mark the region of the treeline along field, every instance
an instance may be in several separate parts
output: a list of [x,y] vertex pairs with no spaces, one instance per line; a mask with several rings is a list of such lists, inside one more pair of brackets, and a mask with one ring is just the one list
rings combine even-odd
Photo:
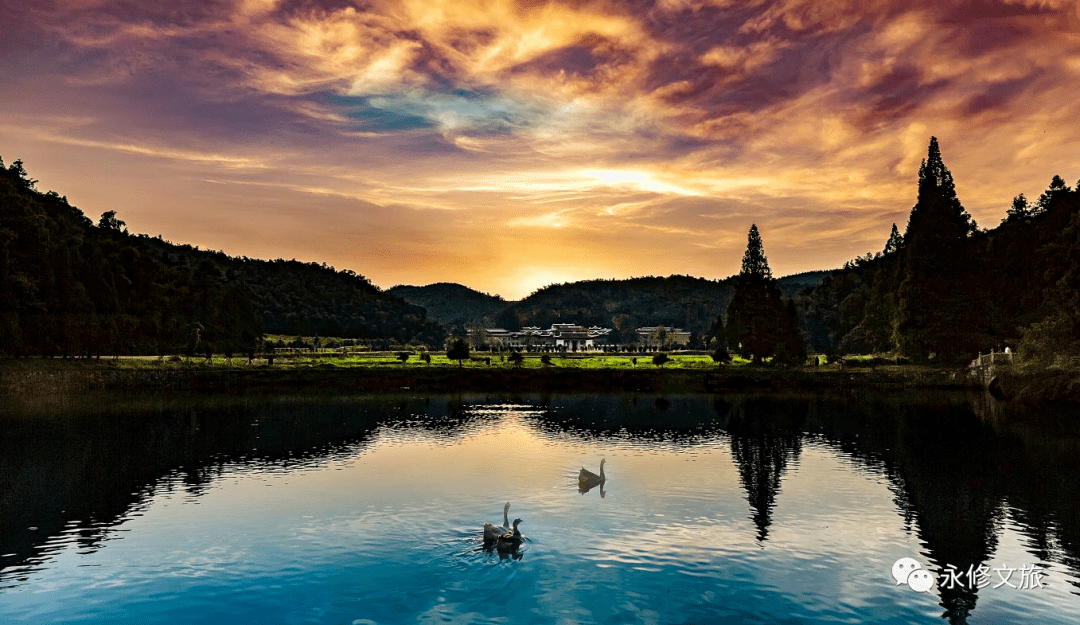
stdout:
[[241,353],[255,349],[263,333],[391,339],[402,344],[411,341],[441,344],[443,329],[427,317],[424,310],[380,291],[363,276],[318,264],[284,260],[266,261],[235,257],[130,233],[112,211],[104,213],[97,225],[56,192],[40,193],[19,160],[6,167],[0,160],[0,356],[67,356],[178,353]]
[[1022,194],[1016,197],[996,229],[979,229],[958,199],[952,178],[934,138],[919,173],[918,198],[902,238],[895,227],[883,251],[856,259],[798,297],[801,325],[812,351],[844,353],[898,353],[917,361],[968,362],[979,352],[1017,348],[1026,360],[1046,365],[1066,363],[1080,356],[1080,183],[1072,189],[1056,174],[1045,193],[1031,205]]

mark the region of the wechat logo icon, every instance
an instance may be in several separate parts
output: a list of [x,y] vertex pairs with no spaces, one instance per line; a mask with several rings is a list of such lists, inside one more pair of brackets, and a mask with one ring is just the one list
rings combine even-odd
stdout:
[[929,591],[935,585],[935,578],[933,574],[922,568],[921,564],[912,558],[904,558],[897,560],[892,566],[892,576],[896,581],[896,585],[901,585],[906,584],[913,590],[920,593]]

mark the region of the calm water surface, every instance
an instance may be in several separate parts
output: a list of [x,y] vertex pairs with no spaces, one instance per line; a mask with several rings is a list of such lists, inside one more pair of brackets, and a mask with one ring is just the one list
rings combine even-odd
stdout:
[[[1010,416],[981,398],[892,399],[683,396],[463,396],[327,397],[0,404],[0,622],[376,624],[405,623],[1080,623],[1080,445],[1073,430]],[[484,550],[480,534],[484,521],[499,522],[506,500],[527,539],[513,555]],[[892,565],[910,557],[937,577],[928,593],[894,581]],[[945,585],[949,564],[961,571],[985,564],[990,574],[981,588]],[[596,472],[603,457],[607,479],[603,487],[579,493],[577,474],[582,465]]]

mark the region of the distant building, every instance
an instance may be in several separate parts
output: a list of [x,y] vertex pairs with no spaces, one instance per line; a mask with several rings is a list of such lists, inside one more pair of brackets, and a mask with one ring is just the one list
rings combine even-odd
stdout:
[[518,349],[528,351],[593,351],[605,345],[612,329],[595,326],[588,328],[575,324],[561,323],[554,324],[548,329],[542,329],[536,326],[523,328],[519,331],[510,331],[499,328],[486,328],[482,330],[468,330],[471,342],[485,343],[495,349]]
[[663,349],[669,346],[688,346],[690,342],[691,332],[677,328],[666,326],[650,326],[637,328],[640,343],[649,347],[653,347],[657,349]]
[[[580,352],[601,350],[610,346],[609,339],[612,329],[595,326],[587,328],[573,323],[556,323],[546,330],[536,326],[524,327],[517,332],[499,328],[468,329],[469,342],[478,347],[484,345],[498,351],[516,350],[530,352]],[[688,347],[692,332],[669,326],[649,326],[636,329],[638,337],[637,345],[647,349],[659,350],[674,347]]]

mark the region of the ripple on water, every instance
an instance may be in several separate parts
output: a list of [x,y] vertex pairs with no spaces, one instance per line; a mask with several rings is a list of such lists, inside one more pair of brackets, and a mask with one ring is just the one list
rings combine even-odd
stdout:
[[[678,432],[661,425],[690,410],[692,399],[674,397],[664,406],[643,395],[638,405],[624,398],[555,398],[543,406],[479,397],[478,404],[450,411],[448,398],[430,415],[417,412],[418,401],[392,411],[359,442],[322,444],[317,453],[285,453],[278,460],[257,449],[218,458],[208,467],[177,470],[129,496],[144,501],[109,523],[58,521],[34,543],[36,552],[4,570],[5,579],[21,565],[26,579],[0,591],[0,621],[12,617],[42,622],[249,622],[389,624],[404,623],[666,623],[670,622],[941,623],[941,597],[894,586],[887,569],[898,553],[919,555],[918,530],[897,509],[896,487],[875,461],[855,458],[825,437],[804,438],[797,454],[769,446],[768,436],[744,436],[736,458],[731,436],[714,428],[711,399]],[[970,622],[1077,622],[1074,579],[1065,565],[1049,563],[1056,586],[1044,593],[982,592]],[[498,521],[505,500],[524,521],[520,560],[483,548],[482,522]],[[1024,555],[1031,550],[1029,533],[1007,522],[999,531],[998,553]],[[577,492],[577,469],[595,466],[602,457],[608,459],[606,491]]]

